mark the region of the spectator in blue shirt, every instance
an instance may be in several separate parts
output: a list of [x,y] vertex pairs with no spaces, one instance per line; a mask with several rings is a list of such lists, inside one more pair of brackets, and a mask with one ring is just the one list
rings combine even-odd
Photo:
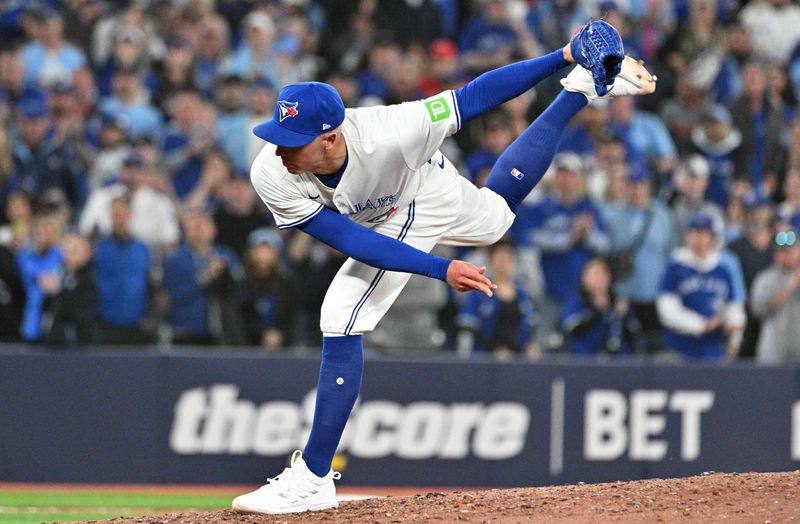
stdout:
[[604,354],[618,355],[630,353],[635,343],[635,338],[639,330],[639,324],[629,312],[627,299],[616,297],[612,288],[613,283],[611,269],[605,259],[597,257],[587,262],[582,271],[580,291],[568,299],[564,307],[561,326],[566,335],[566,342],[571,354],[585,356]]
[[688,359],[719,361],[727,357],[736,357],[745,325],[744,297],[738,297],[734,287],[735,276],[728,265],[721,262],[719,240],[722,228],[711,213],[699,212],[692,216],[687,227],[686,246],[676,251],[666,271],[656,303],[660,320],[666,328],[665,341],[667,349]]
[[587,198],[584,191],[583,166],[581,159],[575,153],[563,152],[557,155],[553,162],[555,169],[555,192],[533,207],[521,207],[515,222],[515,236],[522,246],[533,245],[540,250],[546,295],[541,305],[543,340],[551,346],[561,345],[554,340],[547,342],[559,322],[563,302],[579,290],[581,272],[585,263],[595,255],[605,255],[609,248],[609,239],[597,206]]
[[27,88],[33,88],[44,85],[58,78],[71,77],[72,73],[86,64],[86,58],[83,52],[74,46],[65,42],[63,38],[63,20],[57,10],[47,8],[33,10],[31,18],[35,27],[37,40],[26,45],[20,50],[25,69],[25,79]]
[[626,145],[631,160],[635,162],[646,162],[654,168],[660,179],[674,168],[677,160],[676,147],[663,121],[655,115],[647,111],[637,110],[635,106],[636,102],[633,97],[618,97],[611,99],[609,104],[610,124],[613,131]]
[[236,299],[237,285],[241,279],[242,273],[238,258],[233,250],[225,246],[215,244],[216,230],[212,217],[203,212],[193,212],[184,221],[185,243],[165,259],[163,265],[163,278],[164,302],[167,309],[167,320],[172,330],[172,341],[177,344],[196,344],[229,343],[241,335],[229,325],[236,320],[225,314],[237,309],[230,303]]
[[149,292],[150,252],[145,244],[131,237],[130,230],[131,216],[130,197],[126,195],[112,199],[111,204],[111,234],[98,242],[95,252],[95,273],[98,297],[98,340],[107,344],[148,344],[154,341],[151,321],[149,319]]
[[510,22],[507,10],[507,3],[501,0],[487,0],[479,7],[480,11],[469,20],[462,32],[459,44],[465,66],[470,72],[481,73],[509,63],[513,52],[518,44],[517,35]]
[[32,234],[33,238],[31,246],[20,249],[17,255],[17,266],[22,283],[25,289],[26,299],[23,314],[21,329],[22,338],[26,341],[33,342],[40,341],[43,335],[43,315],[47,294],[46,290],[54,287],[61,278],[63,255],[59,245],[62,233],[61,227],[54,215],[39,215],[34,220]]
[[104,113],[124,115],[127,119],[128,125],[128,134],[131,139],[146,138],[152,140],[160,138],[161,127],[163,123],[163,117],[159,110],[149,103],[149,94],[144,88],[136,70],[127,68],[120,69],[114,74],[112,82],[112,95],[103,99],[100,103],[100,110]]
[[458,344],[458,352],[463,356],[482,354],[490,354],[496,358],[507,359],[523,355],[533,359],[540,354],[534,336],[534,329],[537,319],[533,303],[523,289],[515,280],[517,256],[514,246],[509,240],[502,240],[490,247],[488,274],[497,287],[492,297],[477,293],[467,294],[457,319],[460,330]]
[[[277,85],[285,84],[279,76],[277,68],[277,60],[273,50],[276,37],[276,30],[274,22],[268,14],[262,11],[253,11],[245,17],[242,23],[242,39],[237,49],[223,60],[220,69],[227,74],[234,74],[247,79],[262,78],[267,78]],[[285,80],[292,82],[291,78]]]
[[631,311],[642,327],[639,339],[642,345],[632,349],[652,353],[661,348],[663,343],[663,329],[658,319],[655,304],[661,282],[672,252],[678,241],[673,217],[669,209],[659,200],[653,198],[653,173],[644,165],[631,165],[627,178],[625,203],[621,206],[602,206],[603,219],[608,228],[611,244],[612,271],[616,273],[614,292],[630,302]]

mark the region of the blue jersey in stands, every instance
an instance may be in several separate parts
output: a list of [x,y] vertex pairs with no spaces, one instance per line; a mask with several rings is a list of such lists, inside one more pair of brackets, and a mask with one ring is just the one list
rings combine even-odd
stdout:
[[[679,257],[675,257],[667,268],[661,287],[661,292],[678,295],[684,307],[706,318],[710,318],[724,311],[730,302],[735,301],[733,277],[728,267],[718,262],[705,272]],[[673,329],[666,328],[665,340],[667,347],[678,351],[687,357],[698,359],[718,359],[725,355],[725,337],[721,327],[713,331],[695,336],[683,334]]]
[[[533,302],[518,284],[515,299],[510,303],[504,303],[497,292],[491,298],[481,293],[469,293],[466,297],[459,313],[457,321],[460,327],[469,329],[475,332],[476,336],[472,349],[473,353],[491,351],[500,346],[504,346],[516,352],[523,352],[531,339],[536,317]],[[503,319],[508,325],[498,326],[498,318],[505,305],[509,307]]]
[[[514,225],[516,237],[521,246],[534,245],[541,251],[541,264],[548,294],[553,297],[563,301],[578,292],[581,271],[586,262],[594,255],[607,253],[609,243],[609,239],[597,208],[589,199],[585,198],[571,204],[565,204],[552,197],[547,197],[538,205],[520,208]],[[578,242],[573,245],[569,239],[575,217],[584,213],[590,213],[594,218],[595,226]]]

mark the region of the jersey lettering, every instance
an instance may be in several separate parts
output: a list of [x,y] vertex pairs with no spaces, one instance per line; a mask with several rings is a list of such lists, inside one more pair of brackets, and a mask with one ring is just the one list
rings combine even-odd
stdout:
[[399,194],[388,195],[374,199],[368,199],[364,202],[355,203],[355,214],[359,213],[364,210],[368,209],[372,209],[372,210],[393,205],[397,200]]

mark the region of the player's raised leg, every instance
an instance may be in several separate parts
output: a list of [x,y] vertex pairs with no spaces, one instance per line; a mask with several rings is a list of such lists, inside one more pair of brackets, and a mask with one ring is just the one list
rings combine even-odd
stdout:
[[[655,89],[656,78],[650,74],[641,63],[628,57],[619,62],[618,74],[616,67],[594,67],[590,70],[582,65],[576,66],[562,82],[564,89],[557,98],[501,155],[491,171],[486,186],[504,198],[512,211],[516,213],[520,204],[542,177],[551,163],[564,130],[573,116],[594,99],[618,96],[651,94]],[[622,51],[621,40],[609,40],[619,42],[619,48],[610,50],[616,59],[604,63],[613,64]],[[572,50],[576,49],[575,43],[580,35],[589,33],[582,31],[573,39]],[[605,93],[602,97],[598,95],[598,84],[606,87],[600,91]],[[604,29],[614,28],[605,23]],[[589,46],[585,41],[583,47]]]

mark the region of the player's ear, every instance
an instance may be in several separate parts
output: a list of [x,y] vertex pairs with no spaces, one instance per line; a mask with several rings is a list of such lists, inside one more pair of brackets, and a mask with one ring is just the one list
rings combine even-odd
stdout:
[[327,148],[332,148],[336,143],[339,139],[339,132],[335,130],[322,134],[323,142]]

